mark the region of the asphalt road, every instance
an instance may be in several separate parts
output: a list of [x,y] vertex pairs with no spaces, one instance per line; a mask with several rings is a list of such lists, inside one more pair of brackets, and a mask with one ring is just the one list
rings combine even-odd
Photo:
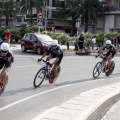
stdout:
[[[7,120],[30,120],[32,119],[46,110],[54,107],[61,104],[70,99],[85,91],[95,88],[119,82],[120,81],[116,79],[116,77],[120,77],[120,69],[119,54],[118,56],[114,58],[115,64],[116,62],[116,67],[113,74],[109,77],[107,77],[102,73],[100,77],[97,79],[93,79],[92,74],[93,69],[95,65],[101,59],[95,59],[94,56],[78,56],[73,53],[65,53],[64,56],[63,60],[61,64],[61,72],[59,77],[54,85],[49,85],[48,81],[44,81],[44,83],[39,88],[35,89],[33,86],[33,80],[35,75],[40,68],[41,66],[37,61],[38,57],[40,56],[33,52],[22,53],[19,49],[14,49],[13,52],[15,57],[15,61],[9,73],[9,81],[6,89],[2,95],[0,97],[0,119]],[[112,77],[113,77],[114,81],[110,79],[108,79]]]

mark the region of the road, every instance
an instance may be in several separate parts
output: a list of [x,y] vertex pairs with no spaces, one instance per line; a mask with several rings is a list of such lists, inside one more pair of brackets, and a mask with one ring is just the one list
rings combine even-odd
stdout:
[[[87,91],[91,89],[119,82],[119,80],[115,78],[120,77],[119,71],[120,73],[120,67],[119,56],[115,57],[114,60],[116,64],[116,67],[114,73],[110,76],[112,77],[107,77],[103,74],[97,79],[93,79],[92,75],[92,71],[95,65],[100,59],[95,59],[94,56],[78,56],[73,53],[65,53],[64,56],[63,60],[61,64],[61,73],[59,77],[54,85],[50,85],[47,80],[46,82],[45,80],[42,86],[36,89],[33,86],[33,80],[36,73],[40,68],[41,66],[37,61],[37,60],[40,56],[33,52],[30,52],[22,53],[20,49],[13,49],[13,52],[15,57],[15,61],[9,73],[9,81],[7,87],[5,91],[0,97],[0,119],[9,120],[30,120],[32,119],[46,110],[47,110],[54,107],[59,105],[72,98],[83,92]],[[114,81],[109,78],[114,78]]]

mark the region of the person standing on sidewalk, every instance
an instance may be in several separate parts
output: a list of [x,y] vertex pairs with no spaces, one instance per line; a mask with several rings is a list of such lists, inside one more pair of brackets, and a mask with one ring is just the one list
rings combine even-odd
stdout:
[[120,52],[120,32],[117,38],[118,48],[118,52]]
[[10,44],[11,37],[11,33],[8,28],[7,31],[5,35],[5,39],[6,39],[8,44]]
[[80,51],[79,50],[80,54],[82,54],[83,47],[84,41],[84,37],[82,33],[79,38],[78,46]]

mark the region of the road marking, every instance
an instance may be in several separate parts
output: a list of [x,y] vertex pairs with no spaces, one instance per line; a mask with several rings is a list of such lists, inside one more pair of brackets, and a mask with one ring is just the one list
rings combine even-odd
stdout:
[[[25,98],[12,103],[0,108],[0,111],[6,110],[7,109],[18,104],[28,100],[36,97],[50,92],[61,89],[62,88],[63,88],[76,85],[81,84],[79,83],[73,83],[75,84],[70,84],[63,86],[62,86],[49,90],[39,93],[36,94]],[[108,79],[112,79],[114,78],[110,78]],[[95,80],[98,81],[98,79]],[[120,78],[120,77],[116,77],[119,78]],[[106,79],[101,79],[104,80]],[[100,78],[99,80],[101,80]],[[89,82],[89,81],[88,80],[88,82]]]
[[30,120],[40,120],[41,119],[46,115],[52,111],[57,108],[56,105],[55,107],[48,109],[45,111],[43,111],[43,112],[32,119]]
[[[62,86],[49,90],[39,93],[36,94],[25,98],[12,103],[0,108],[0,111],[6,110],[7,109],[18,104],[28,100],[36,97],[50,92],[61,89],[62,88],[63,88],[75,85],[79,84],[81,83],[73,83],[75,84],[71,84],[63,86]],[[100,80],[100,79],[99,78],[99,80]]]

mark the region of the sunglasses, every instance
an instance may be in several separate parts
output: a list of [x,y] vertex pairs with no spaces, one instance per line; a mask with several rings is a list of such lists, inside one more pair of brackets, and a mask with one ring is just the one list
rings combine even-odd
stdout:
[[2,53],[7,53],[9,51],[5,51],[1,50]]
[[57,45],[53,46],[51,47],[57,47],[55,46]]

